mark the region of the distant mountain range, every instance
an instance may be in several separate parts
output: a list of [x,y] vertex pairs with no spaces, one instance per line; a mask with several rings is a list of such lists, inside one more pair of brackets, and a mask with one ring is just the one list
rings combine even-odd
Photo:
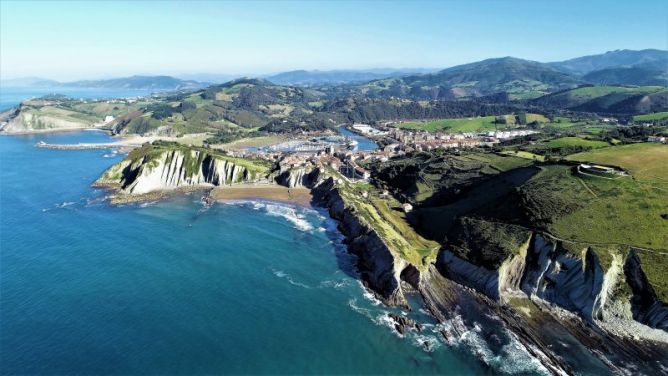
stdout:
[[417,68],[419,69],[383,69],[361,70],[331,70],[327,71],[313,70],[298,70],[281,73],[265,77],[268,80],[274,83],[284,85],[298,85],[302,86],[323,85],[328,85],[360,83],[392,77],[398,77],[421,73],[430,73],[437,69]]
[[652,67],[665,70],[668,69],[668,51],[653,49],[647,49],[643,50],[621,50],[609,51],[602,54],[585,56],[558,62],[547,63],[552,67],[563,72],[579,76],[582,76],[595,71],[612,68],[624,68],[641,66]]
[[581,77],[583,81],[594,84],[651,85],[668,86],[668,51],[652,49],[638,50],[622,50],[610,51],[603,54],[586,56],[559,62],[548,63],[549,65],[560,71]]
[[372,81],[349,89],[353,94],[377,97],[407,97],[415,99],[449,99],[492,96],[510,99],[529,99],[587,84],[620,85],[651,85],[668,86],[668,51],[652,50],[633,51],[621,50],[559,62],[543,63],[511,57],[495,58],[448,68],[435,73],[405,76]]
[[2,81],[2,85],[8,87],[55,87],[97,88],[112,89],[175,90],[194,89],[207,86],[210,84],[191,80],[183,80],[169,76],[132,76],[130,77],[96,80],[84,80],[68,82],[61,82],[52,80],[33,77],[7,80]]
[[[277,85],[318,86],[335,96],[396,97],[426,100],[489,97],[499,100],[526,100],[588,84],[605,85],[668,86],[668,51],[649,49],[636,51],[619,50],[557,62],[544,63],[511,57],[494,58],[435,71],[428,69],[390,69],[311,71],[297,70],[261,77]],[[135,76],[111,79],[61,82],[33,77],[2,82],[2,86],[64,87],[122,89],[180,90],[185,89],[199,89],[235,76],[220,74],[200,74],[187,76],[211,80],[203,81],[166,76]]]
[[373,81],[358,87],[353,91],[360,95],[379,96],[411,97],[417,99],[453,99],[465,97],[477,97],[503,93],[514,99],[529,98],[537,97],[552,92],[575,87],[580,83],[578,79],[567,74],[557,71],[542,63],[510,57],[505,57],[486,60],[445,69],[435,73],[416,75]]

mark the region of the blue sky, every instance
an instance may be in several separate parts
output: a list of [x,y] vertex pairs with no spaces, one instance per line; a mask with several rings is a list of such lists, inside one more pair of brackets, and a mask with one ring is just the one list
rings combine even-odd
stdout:
[[62,2],[50,1],[36,2],[0,0],[0,75],[4,78],[36,76],[58,79],[96,78],[137,74],[239,73],[256,74],[298,69],[349,69],[383,67],[445,67],[492,57],[512,56],[541,61],[553,61],[618,49],[668,48],[668,1],[539,1],[486,1],[382,2],[378,1],[242,2],[223,1],[189,2],[114,2],[94,1]]

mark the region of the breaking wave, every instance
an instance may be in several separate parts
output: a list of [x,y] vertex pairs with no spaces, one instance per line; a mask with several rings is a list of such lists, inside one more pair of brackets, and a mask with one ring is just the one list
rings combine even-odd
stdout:
[[307,211],[307,209],[298,209],[289,205],[274,203],[257,201],[239,200],[237,201],[230,201],[225,204],[232,204],[249,205],[256,210],[262,210],[271,216],[283,218],[289,222],[298,230],[305,232],[310,232],[314,230],[314,226],[306,219],[306,215],[302,212]]

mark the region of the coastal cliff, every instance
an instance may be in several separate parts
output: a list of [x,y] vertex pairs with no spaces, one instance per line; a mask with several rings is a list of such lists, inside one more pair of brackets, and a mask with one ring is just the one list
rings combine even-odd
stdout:
[[52,131],[97,128],[107,125],[104,120],[104,116],[96,116],[91,114],[83,113],[64,108],[59,108],[48,106],[51,102],[47,100],[28,100],[15,107],[0,113],[0,132],[8,134],[14,134],[44,132]]
[[412,240],[424,242],[423,251],[425,255],[421,257],[416,254],[409,255],[403,247],[410,246],[400,230],[395,227],[382,227],[373,219],[382,220],[379,216],[391,214],[378,212],[373,205],[367,205],[357,201],[359,197],[342,181],[329,177],[313,188],[314,196],[323,206],[327,207],[331,217],[339,221],[339,228],[344,235],[350,251],[358,257],[358,269],[363,283],[382,301],[387,305],[409,307],[403,291],[408,286],[414,289],[418,289],[420,282],[420,273],[429,263],[431,253],[435,252],[435,245],[421,238]]
[[[392,232],[402,227],[401,221],[380,209],[383,201],[390,202],[393,198],[355,189],[355,185],[336,175],[321,172],[321,178],[312,188],[315,197],[338,222],[350,252],[356,255],[360,279],[384,304],[411,309],[406,299],[408,293],[418,293],[431,314],[445,324],[456,318],[461,305],[474,304],[503,323],[528,352],[540,360],[551,374],[573,374],[579,367],[576,360],[583,352],[592,355],[600,361],[598,367],[620,374],[628,373],[631,368],[642,374],[652,374],[668,364],[656,359],[668,359],[667,307],[646,272],[641,255],[651,251],[628,247],[568,242],[538,231],[500,226],[507,232],[516,231],[513,240],[500,243],[503,250],[493,248],[500,246],[496,243],[469,241],[471,255],[466,255],[462,249],[451,249],[445,244],[418,258],[408,250],[397,245],[417,234],[410,235],[404,230],[400,236]],[[441,333],[448,343],[457,340],[458,334],[444,329]],[[420,246],[410,242],[408,247],[415,251]],[[363,189],[374,190],[367,184]],[[474,237],[481,233],[469,232]]]
[[275,183],[291,188],[302,187],[312,187],[318,182],[321,172],[320,168],[308,167],[297,167],[288,169],[280,170],[275,177]]
[[[450,250],[442,249],[435,266],[447,278],[473,288],[501,304],[509,304],[513,298],[520,296],[547,303],[577,314],[586,320],[622,335],[644,337],[668,343],[668,306],[657,297],[643,270],[635,249],[626,250],[610,247],[594,251],[593,246],[581,245],[580,249],[544,234],[534,233],[530,241],[523,245],[515,255],[505,260],[498,269],[492,270],[474,264],[454,255]],[[604,263],[598,255],[607,257]]]
[[138,196],[156,192],[197,187],[211,187],[248,182],[258,182],[266,177],[268,166],[261,161],[229,157],[205,148],[188,148],[170,143],[157,143],[152,145],[148,144],[132,152],[124,159],[110,168],[95,182],[94,186],[114,189],[119,196]]
[[[485,262],[445,246],[420,259],[397,247],[397,238],[411,238],[404,233],[391,234],[397,227],[396,218],[384,217],[378,202],[371,197],[364,198],[343,180],[318,172],[322,179],[315,182],[310,181],[316,199],[329,210],[331,217],[339,221],[339,228],[345,236],[350,251],[359,257],[358,266],[362,281],[388,305],[406,305],[403,287],[409,286],[417,290],[433,288],[423,275],[432,266],[444,277],[461,285],[472,288],[498,304],[511,308],[515,298],[526,298],[548,306],[558,307],[618,335],[644,338],[668,343],[668,307],[655,292],[643,269],[638,253],[651,251],[611,246],[602,247],[559,240],[548,234],[523,230],[518,232],[517,238],[514,244],[515,249],[507,249],[495,255],[503,255],[495,263]],[[291,178],[282,179],[284,183],[298,181],[309,174],[302,170],[299,174],[292,170]],[[382,227],[388,222],[393,222],[390,229]],[[374,220],[379,214],[382,220]],[[481,252],[473,248],[472,253]],[[406,245],[415,248],[415,244]]]

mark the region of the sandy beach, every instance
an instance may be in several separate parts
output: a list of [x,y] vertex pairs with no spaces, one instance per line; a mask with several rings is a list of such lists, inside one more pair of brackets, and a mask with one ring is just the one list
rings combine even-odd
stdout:
[[242,200],[247,199],[264,199],[306,206],[310,206],[312,197],[310,190],[307,188],[290,188],[274,185],[262,185],[244,184],[242,185],[226,186],[214,188],[210,194],[210,199],[217,201]]

